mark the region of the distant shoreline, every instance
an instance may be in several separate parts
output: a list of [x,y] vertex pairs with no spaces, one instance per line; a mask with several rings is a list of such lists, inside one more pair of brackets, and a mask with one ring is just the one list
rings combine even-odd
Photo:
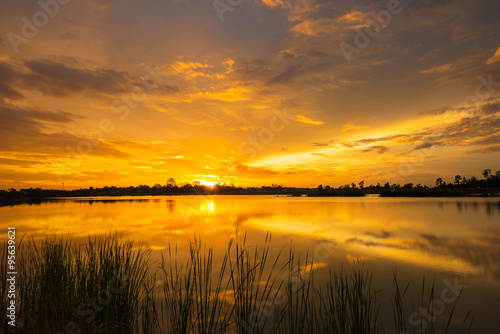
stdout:
[[154,196],[177,196],[200,195],[204,196],[211,195],[265,195],[295,197],[364,197],[371,194],[377,194],[381,197],[431,198],[435,198],[480,197],[500,197],[500,189],[465,189],[461,190],[439,189],[432,188],[427,190],[387,190],[376,192],[363,191],[359,189],[333,190],[328,191],[312,189],[308,192],[293,192],[289,193],[279,192],[274,193],[270,192],[249,192],[227,193],[202,193],[198,192],[184,193],[167,193],[163,194],[151,193],[127,194],[84,194],[65,193],[60,190],[58,194],[42,195],[34,196],[17,192],[12,194],[7,192],[0,194],[0,206],[10,206],[24,204],[38,204],[56,198],[100,197],[118,197],[129,196],[133,197]]

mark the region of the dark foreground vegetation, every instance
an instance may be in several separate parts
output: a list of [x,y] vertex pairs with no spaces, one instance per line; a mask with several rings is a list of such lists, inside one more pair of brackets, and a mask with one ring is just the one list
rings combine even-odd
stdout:
[[500,170],[493,174],[489,168],[482,171],[483,179],[479,179],[474,176],[468,179],[459,175],[455,176],[454,181],[446,183],[442,178],[437,178],[434,187],[419,184],[407,183],[402,185],[388,182],[381,184],[365,186],[364,181],[344,185],[337,188],[320,185],[316,188],[300,188],[274,184],[270,186],[252,187],[237,187],[232,184],[218,184],[211,186],[203,185],[199,182],[178,184],[172,177],[167,182],[164,186],[158,183],[153,186],[145,185],[125,187],[106,186],[101,188],[93,187],[69,190],[61,190],[33,188],[17,190],[12,188],[7,191],[0,189],[0,206],[27,203],[35,203],[40,202],[47,198],[58,197],[120,196],[167,195],[278,195],[323,197],[330,196],[339,196],[350,197],[363,196],[367,194],[379,194],[383,197],[452,197],[475,196],[498,196],[500,192]]
[[[190,243],[187,261],[180,260],[176,248],[169,248],[161,263],[153,263],[148,250],[135,247],[132,241],[122,240],[115,234],[105,238],[90,238],[82,244],[63,237],[46,238],[40,242],[25,239],[18,250],[17,261],[17,308],[15,333],[268,333],[400,333],[404,331],[428,333],[450,333],[449,324],[460,322],[465,332],[470,331],[472,320],[468,313],[465,319],[455,319],[454,314],[456,300],[436,322],[410,317],[414,310],[405,309],[405,295],[409,285],[401,288],[395,273],[393,279],[393,291],[379,291],[372,285],[372,276],[360,262],[349,269],[343,268],[331,269],[328,281],[320,283],[314,280],[313,263],[303,263],[291,250],[284,250],[274,257],[269,254],[269,235],[261,247],[248,247],[244,236],[229,243],[221,261],[214,260],[213,249],[204,247],[198,238]],[[381,294],[392,298],[394,322],[384,323],[379,317]],[[430,307],[434,298],[434,284],[426,287],[424,277],[421,299],[414,304],[414,309]],[[1,248],[1,281],[6,282],[6,243]],[[6,284],[0,286],[1,299],[0,313],[6,314]],[[8,333],[12,328],[7,325],[8,318],[2,317],[2,330]],[[428,311],[434,320],[432,305]]]

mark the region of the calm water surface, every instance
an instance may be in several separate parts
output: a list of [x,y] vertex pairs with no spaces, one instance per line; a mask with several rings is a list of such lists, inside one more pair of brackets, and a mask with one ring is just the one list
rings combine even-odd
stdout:
[[[500,326],[500,200],[493,198],[450,198],[442,199],[406,198],[381,198],[374,196],[359,198],[320,198],[260,196],[150,196],[144,197],[125,197],[60,199],[37,205],[23,205],[0,208],[0,226],[5,239],[7,226],[15,226],[18,234],[25,234],[37,238],[53,234],[68,234],[75,238],[83,238],[89,235],[103,235],[116,231],[154,250],[157,255],[170,244],[175,244],[186,253],[189,241],[195,234],[221,254],[237,230],[240,235],[247,231],[249,245],[262,245],[267,230],[272,233],[271,250],[276,253],[285,246],[292,246],[296,254],[307,256],[316,263],[316,278],[320,280],[328,275],[328,268],[346,265],[356,259],[363,260],[368,268],[374,272],[374,284],[382,290],[382,314],[390,309],[393,271],[397,271],[401,283],[410,282],[409,298],[420,299],[420,288],[423,275],[436,282],[436,297],[446,287],[447,281],[467,286],[455,311],[460,316],[472,309],[475,317],[473,333],[497,333]],[[451,311],[452,304],[444,303],[444,313]],[[416,332],[416,327],[409,332]]]

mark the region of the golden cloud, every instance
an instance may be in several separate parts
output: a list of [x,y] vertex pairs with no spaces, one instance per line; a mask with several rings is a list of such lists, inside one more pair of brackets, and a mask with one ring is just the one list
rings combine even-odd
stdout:
[[198,92],[194,97],[216,100],[226,101],[228,102],[249,100],[250,98],[249,94],[250,90],[244,87],[239,87],[235,88],[229,88],[225,90],[212,92]]
[[297,115],[296,118],[297,121],[303,123],[308,124],[319,125],[324,124],[324,122],[315,120],[313,120],[303,115]]
[[421,69],[420,74],[425,74],[442,73],[451,71],[455,69],[455,68],[456,67],[451,64],[447,64],[443,65],[437,66],[427,70],[422,70]]
[[359,11],[354,11],[336,18],[307,19],[293,26],[291,30],[295,32],[309,36],[313,36],[321,34],[327,34],[342,30],[350,30],[362,28],[368,25],[373,19],[369,13],[363,13]]
[[496,62],[500,61],[500,47],[499,47],[493,56],[487,60],[487,64],[492,64]]
[[205,71],[211,67],[207,64],[203,64],[199,62],[182,62],[178,61],[170,66],[171,70],[174,74],[178,75],[186,79],[190,79],[198,77],[206,77],[210,78],[213,76]]
[[345,124],[342,129],[343,132],[354,130],[359,130],[367,128],[369,128],[369,126],[365,126],[349,124]]

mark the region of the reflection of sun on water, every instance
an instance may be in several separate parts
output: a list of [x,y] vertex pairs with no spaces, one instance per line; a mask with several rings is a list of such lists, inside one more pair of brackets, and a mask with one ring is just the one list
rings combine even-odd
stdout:
[[[488,216],[485,211],[457,211],[456,205],[446,205],[439,207],[437,201],[371,199],[338,199],[292,198],[265,196],[209,196],[198,196],[144,197],[145,201],[124,197],[115,202],[116,198],[94,198],[92,203],[69,199],[63,203],[53,202],[31,207],[22,206],[0,208],[0,225],[5,226],[16,224],[21,225],[26,233],[41,239],[45,234],[70,233],[74,237],[86,237],[90,235],[106,235],[111,231],[118,230],[126,238],[131,238],[156,250],[165,249],[169,243],[187,243],[193,235],[201,236],[209,244],[223,249],[236,230],[270,232],[275,235],[301,241],[301,246],[314,250],[319,240],[325,240],[338,247],[335,253],[349,261],[361,260],[376,261],[383,259],[416,267],[430,268],[486,277],[492,277],[495,268],[492,264],[498,249],[490,242],[492,231],[497,231],[492,217]],[[470,224],[473,218],[478,222]]]
[[213,214],[215,210],[214,200],[207,200],[207,201],[203,201],[200,205],[200,211],[203,213],[208,213]]

